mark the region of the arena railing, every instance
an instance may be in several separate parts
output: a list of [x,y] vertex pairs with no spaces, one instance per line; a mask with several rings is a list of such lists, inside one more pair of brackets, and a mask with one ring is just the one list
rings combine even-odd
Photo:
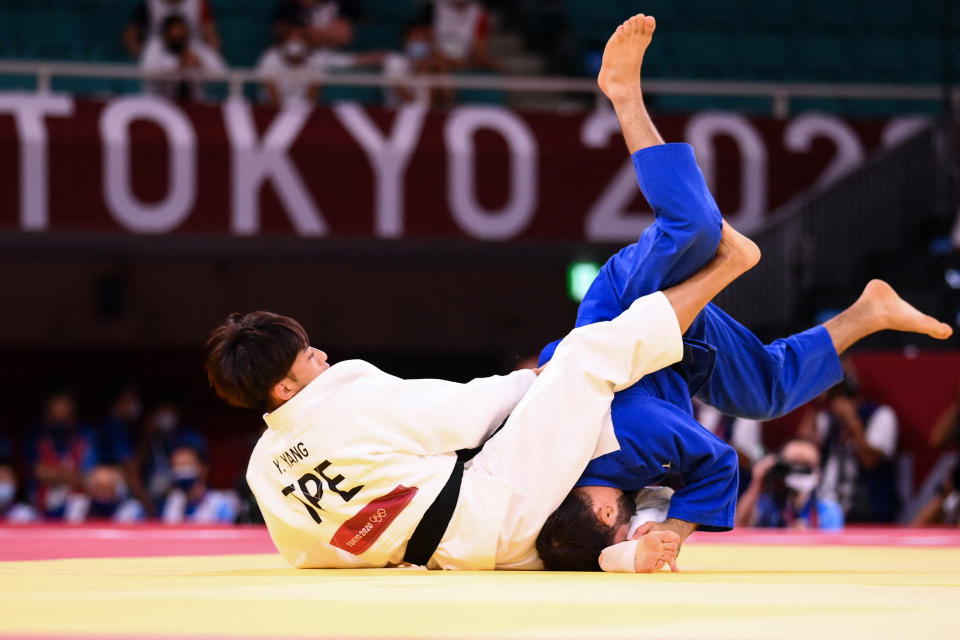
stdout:
[[849,303],[870,276],[871,263],[876,257],[903,254],[920,246],[926,248],[924,236],[937,217],[955,211],[956,203],[949,191],[953,128],[950,118],[942,118],[899,144],[867,160],[857,169],[822,189],[807,194],[773,212],[766,226],[752,235],[764,255],[758,266],[721,294],[718,303],[750,327],[798,327],[796,323],[813,321],[825,296],[838,295]]
[[[644,89],[651,94],[767,98],[771,100],[771,113],[780,119],[790,114],[790,100],[798,98],[818,98],[868,100],[901,100],[939,102],[948,101],[955,107],[960,107],[960,87],[946,88],[936,85],[747,82],[741,81],[650,79],[644,81]],[[381,73],[362,72],[352,73],[299,72],[269,77],[346,87],[389,87],[401,84],[414,88],[444,88],[501,90],[506,92],[592,94],[600,96],[594,79],[574,77],[480,75],[414,75],[406,77],[389,76]],[[265,76],[253,69],[232,69],[222,73],[194,72],[179,74],[148,72],[134,65],[17,60],[0,60],[0,75],[34,77],[37,92],[50,92],[54,78],[81,78],[141,80],[194,80],[227,85],[229,98],[243,97],[245,86],[263,83]]]

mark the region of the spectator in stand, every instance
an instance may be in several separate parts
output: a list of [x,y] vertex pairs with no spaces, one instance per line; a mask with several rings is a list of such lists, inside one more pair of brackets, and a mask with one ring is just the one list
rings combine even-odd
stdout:
[[237,517],[239,508],[239,499],[233,491],[210,489],[207,485],[208,468],[200,451],[191,446],[180,446],[171,453],[169,464],[172,470],[173,488],[167,495],[163,505],[161,518],[165,523],[174,524],[185,522],[198,523],[234,523]]
[[90,521],[109,521],[119,523],[129,523],[143,520],[146,515],[142,506],[136,499],[128,497],[126,484],[120,469],[114,466],[98,465],[91,470],[86,479],[87,494],[72,497],[68,505],[65,518],[68,522],[75,523]]
[[176,15],[182,19],[191,41],[202,44],[215,51],[219,51],[220,43],[209,0],[144,0],[138,4],[123,34],[123,43],[132,57],[139,59],[146,49],[157,45],[162,39],[163,24],[171,16]]
[[312,51],[307,41],[305,28],[292,24],[288,29],[283,29],[284,39],[265,51],[257,65],[257,71],[264,79],[262,99],[264,103],[288,108],[294,106],[311,106],[316,103],[320,87],[316,83],[284,76],[294,72],[318,72],[324,69],[318,53]]
[[279,43],[286,42],[290,28],[303,28],[308,43],[312,48],[323,49],[338,49],[348,46],[354,39],[353,23],[361,16],[357,0],[281,0],[275,11],[274,20],[274,30],[275,40]]
[[819,407],[815,414],[806,414],[798,430],[798,435],[812,440],[820,446],[823,472],[819,490],[821,496],[841,504],[847,522],[894,522],[899,506],[896,481],[895,458],[898,435],[898,418],[893,409],[886,405],[877,405],[860,398],[856,375],[848,361],[844,361],[845,376],[843,381],[823,394],[816,402]]
[[416,102],[426,105],[448,106],[454,102],[455,92],[449,87],[436,87],[432,89],[408,85],[402,81],[416,74],[438,74],[451,72],[452,68],[445,58],[434,51],[432,40],[432,30],[429,24],[413,24],[407,28],[405,35],[404,49],[403,53],[390,53],[385,56],[383,71],[386,76],[398,80],[395,84],[385,90],[385,101],[388,106],[396,106],[403,103]]
[[8,439],[0,437],[0,522],[15,523],[31,522],[37,520],[37,511],[23,500],[22,488],[18,482],[17,475],[13,460],[13,450]]
[[913,526],[927,526],[937,524],[956,526],[960,525],[960,463],[956,463],[953,468],[951,473],[941,486],[938,494],[929,501],[921,510],[912,523]]
[[[938,492],[925,504],[912,523],[915,527],[936,524],[960,525],[960,460],[954,464],[950,473],[940,484]],[[938,417],[929,437],[929,444],[931,448],[944,450],[955,449],[960,443],[960,387],[958,387],[955,398],[947,406]]]
[[736,526],[747,526],[831,530],[843,529],[844,523],[843,511],[839,503],[818,496],[817,487],[821,471],[819,450],[815,444],[807,440],[795,439],[785,444],[779,455],[770,455],[754,465],[750,482],[747,488],[739,498],[736,513]]
[[96,448],[98,456],[98,463],[120,467],[132,468],[133,450],[133,433],[142,414],[142,400],[137,386],[129,380],[112,382],[107,394],[109,405],[107,414],[96,431]]
[[217,73],[226,71],[226,66],[218,53],[202,42],[190,40],[187,23],[181,15],[171,14],[164,19],[161,29],[161,39],[148,43],[140,60],[140,65],[143,70],[157,73],[175,75],[170,79],[154,79],[147,81],[145,86],[148,92],[181,101],[202,100],[204,95],[202,82],[195,76],[205,73]]
[[286,38],[263,53],[257,66],[257,71],[264,79],[264,94],[262,99],[265,103],[286,108],[293,106],[310,107],[316,103],[320,88],[317,83],[302,79],[284,76],[293,72],[314,73],[332,69],[352,67],[357,65],[380,64],[383,60],[383,54],[372,52],[360,54],[341,53],[328,50],[312,50],[308,42],[305,28],[291,24],[288,29],[283,29]]
[[488,45],[490,29],[490,19],[488,13],[481,3],[473,0],[433,0],[422,8],[416,19],[416,24],[430,27],[434,55],[438,56],[449,70],[500,70],[501,64],[489,56]]
[[960,385],[958,385],[956,396],[939,416],[929,436],[929,445],[935,449],[942,449],[955,447],[960,444],[960,408]]
[[73,494],[83,494],[85,474],[91,470],[96,460],[95,442],[91,430],[79,421],[74,394],[68,390],[57,390],[47,398],[42,420],[33,430],[28,443],[28,458],[32,466],[34,503],[45,519],[60,519],[64,517],[68,501]]
[[131,487],[133,494],[138,497],[149,515],[155,515],[175,481],[170,463],[170,456],[175,449],[182,446],[191,447],[205,457],[207,448],[205,439],[198,431],[183,424],[181,420],[181,407],[177,396],[170,392],[162,392],[145,419],[134,459],[136,486]]

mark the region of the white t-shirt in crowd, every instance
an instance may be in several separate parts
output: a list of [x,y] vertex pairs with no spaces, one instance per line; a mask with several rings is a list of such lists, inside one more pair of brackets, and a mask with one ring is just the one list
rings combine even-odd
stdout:
[[[258,62],[256,69],[259,75],[276,87],[281,106],[310,106],[310,87],[316,83],[310,80],[289,75],[299,73],[318,73],[335,69],[352,67],[355,61],[355,56],[326,50],[316,50],[306,56],[301,64],[292,64],[284,54],[284,47],[280,45],[267,49]],[[265,94],[260,99],[266,99]]]
[[[142,70],[165,73],[173,73],[180,69],[180,56],[168,50],[159,39],[150,40],[144,49],[140,59],[140,66]],[[217,73],[226,71],[226,66],[221,56],[214,50],[202,42],[192,41],[189,45],[199,62],[201,71]],[[148,80],[146,84],[146,91],[170,98],[178,98],[180,80]],[[202,83],[195,80],[185,79],[189,84],[192,99],[203,99]]]

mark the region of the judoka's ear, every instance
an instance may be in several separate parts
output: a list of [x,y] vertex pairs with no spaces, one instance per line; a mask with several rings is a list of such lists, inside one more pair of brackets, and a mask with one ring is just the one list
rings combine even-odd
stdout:
[[279,382],[275,384],[271,391],[271,397],[276,405],[278,406],[284,403],[291,398],[297,393],[298,389],[294,382],[288,377],[286,377]]
[[618,517],[618,510],[616,505],[607,502],[594,504],[594,513],[603,525],[608,526],[613,526],[617,523]]

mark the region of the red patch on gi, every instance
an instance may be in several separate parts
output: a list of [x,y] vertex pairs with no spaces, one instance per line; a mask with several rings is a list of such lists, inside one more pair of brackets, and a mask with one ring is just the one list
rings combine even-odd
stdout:
[[368,503],[355,515],[343,523],[331,539],[331,545],[355,555],[360,555],[371,547],[386,529],[410,502],[418,491],[416,487],[409,488],[399,484],[393,491]]

